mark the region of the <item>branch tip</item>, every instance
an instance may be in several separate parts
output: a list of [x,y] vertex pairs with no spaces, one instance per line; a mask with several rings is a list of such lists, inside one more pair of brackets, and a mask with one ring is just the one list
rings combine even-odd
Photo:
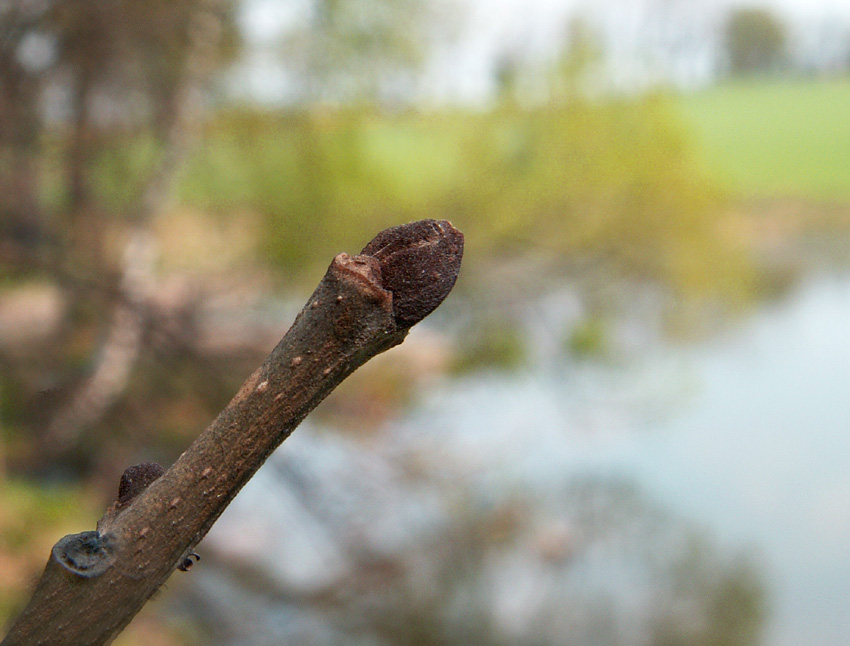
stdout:
[[433,311],[447,296],[455,284],[460,268],[463,253],[464,235],[448,221],[427,219],[389,228],[381,232],[362,250],[361,255],[370,256],[379,260],[382,286],[393,294],[393,314],[397,324],[402,327],[411,327]]

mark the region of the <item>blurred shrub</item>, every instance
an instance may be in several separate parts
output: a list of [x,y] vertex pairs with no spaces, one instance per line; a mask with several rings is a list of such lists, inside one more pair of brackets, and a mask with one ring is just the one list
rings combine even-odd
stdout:
[[261,249],[266,259],[285,268],[292,275],[308,273],[318,264],[326,265],[334,254],[345,248],[354,253],[360,249],[350,248],[353,239],[368,243],[362,232],[372,233],[383,224],[393,224],[410,217],[398,214],[399,200],[388,185],[391,179],[377,165],[368,147],[381,145],[380,138],[372,139],[372,121],[365,113],[354,112],[329,115],[305,112],[280,115],[240,112],[224,115],[211,125],[200,152],[189,164],[182,186],[183,198],[190,203],[225,214],[235,209],[250,208],[264,216],[266,227]]
[[467,233],[469,259],[491,258],[501,250],[546,253],[567,263],[602,260],[625,272],[664,282],[685,294],[746,294],[750,277],[744,257],[721,227],[722,200],[694,163],[688,138],[665,98],[659,96],[597,103],[576,100],[524,110],[508,106],[487,113],[455,112],[385,114],[362,110],[273,114],[240,111],[221,116],[210,124],[200,153],[192,159],[182,184],[182,197],[186,202],[225,213],[238,208],[250,208],[264,215],[267,229],[261,245],[266,257],[295,275],[319,261],[323,266],[340,249],[356,252],[351,240],[364,241],[376,229],[403,221],[427,217],[448,217]]
[[729,72],[734,75],[758,74],[779,71],[785,62],[788,37],[786,28],[780,18],[767,9],[755,8],[742,8],[730,11],[723,29],[725,52]]
[[566,348],[575,356],[581,358],[598,358],[604,356],[608,348],[608,334],[605,322],[601,317],[590,316],[582,320],[569,331],[566,340]]
[[488,133],[482,133],[469,145],[469,185],[474,199],[457,199],[456,208],[465,210],[494,245],[547,251],[569,263],[581,263],[592,257],[632,276],[642,276],[671,285],[677,291],[694,295],[746,292],[749,272],[742,256],[734,253],[719,224],[723,201],[693,162],[689,141],[662,96],[598,104],[577,102],[535,111],[492,114]]
[[453,369],[458,373],[472,372],[484,368],[506,370],[518,369],[528,361],[528,352],[522,331],[509,323],[505,322],[489,322],[473,330],[467,330],[464,335],[466,340],[455,358]]

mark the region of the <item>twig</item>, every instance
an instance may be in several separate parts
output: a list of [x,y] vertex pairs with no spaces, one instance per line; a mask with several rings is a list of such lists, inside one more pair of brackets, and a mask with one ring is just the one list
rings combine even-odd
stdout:
[[195,547],[236,494],[295,427],[340,382],[370,358],[402,342],[410,328],[437,307],[452,289],[459,270],[463,249],[463,235],[447,221],[426,220],[384,230],[358,255],[339,254],[292,326],[262,365],[249,377],[227,407],[165,474],[148,464],[129,468],[122,478],[119,497],[99,522],[97,530],[66,536],[55,545],[32,598],[0,646],[94,646],[111,642]]

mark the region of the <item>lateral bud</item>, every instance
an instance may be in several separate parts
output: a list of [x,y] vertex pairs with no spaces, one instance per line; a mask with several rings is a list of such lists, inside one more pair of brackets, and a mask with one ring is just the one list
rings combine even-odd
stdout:
[[162,475],[166,470],[156,462],[145,462],[140,464],[129,467],[123,472],[119,483],[117,503],[122,507],[128,504],[135,498],[145,489]]

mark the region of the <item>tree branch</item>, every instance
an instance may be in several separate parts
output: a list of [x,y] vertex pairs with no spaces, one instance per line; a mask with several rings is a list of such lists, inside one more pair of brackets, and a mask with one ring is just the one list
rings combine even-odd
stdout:
[[339,254],[286,335],[215,420],[163,475],[149,464],[129,468],[122,478],[119,497],[98,523],[97,530],[66,536],[55,545],[31,600],[0,646],[28,646],[37,644],[92,646],[111,642],[200,541],[233,498],[269,456],[315,406],[348,375],[372,357],[402,342],[411,327],[436,308],[454,286],[463,253],[463,235],[447,221],[426,220],[384,230],[358,255]]

